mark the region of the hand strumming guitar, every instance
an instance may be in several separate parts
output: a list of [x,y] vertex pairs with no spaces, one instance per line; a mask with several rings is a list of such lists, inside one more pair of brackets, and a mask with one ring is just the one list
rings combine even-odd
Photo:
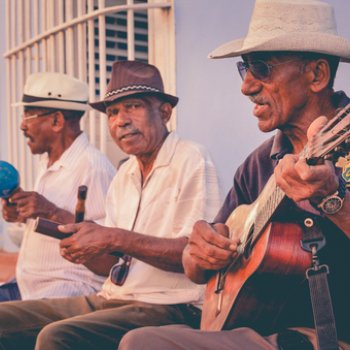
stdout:
[[205,283],[210,276],[211,272],[216,271],[228,265],[231,261],[233,256],[235,256],[239,242],[239,238],[229,239],[229,231],[227,226],[223,224],[216,224],[212,225],[204,221],[198,221],[194,226],[187,245],[183,253],[183,263],[186,274],[191,280],[197,283]]

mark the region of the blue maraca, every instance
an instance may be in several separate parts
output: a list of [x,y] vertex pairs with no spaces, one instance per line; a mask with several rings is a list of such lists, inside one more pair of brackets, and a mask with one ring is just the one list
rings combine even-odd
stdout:
[[6,199],[11,196],[14,191],[19,187],[20,179],[19,174],[15,167],[14,167],[9,163],[5,161],[0,161],[0,198],[2,198]]

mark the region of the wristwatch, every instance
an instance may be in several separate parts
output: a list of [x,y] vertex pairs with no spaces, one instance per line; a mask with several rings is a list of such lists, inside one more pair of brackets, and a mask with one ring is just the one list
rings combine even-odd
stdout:
[[319,208],[326,214],[328,215],[332,215],[336,213],[342,208],[346,192],[346,181],[340,175],[339,180],[339,184],[338,189],[335,193],[325,197],[322,200],[317,206]]

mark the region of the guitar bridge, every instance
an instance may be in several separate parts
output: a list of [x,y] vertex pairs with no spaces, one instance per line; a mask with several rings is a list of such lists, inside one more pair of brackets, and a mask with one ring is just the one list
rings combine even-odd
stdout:
[[226,274],[225,274],[224,270],[220,270],[217,274],[217,279],[215,292],[218,297],[217,302],[216,310],[215,312],[215,316],[218,316],[220,313],[222,309],[222,303],[223,299],[222,296],[222,292],[224,288],[225,282],[225,278]]

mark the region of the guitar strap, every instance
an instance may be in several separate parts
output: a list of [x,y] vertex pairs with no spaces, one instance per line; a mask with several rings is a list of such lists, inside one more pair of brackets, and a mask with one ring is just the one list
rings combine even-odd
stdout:
[[339,350],[337,335],[336,326],[328,280],[329,268],[326,264],[321,265],[318,256],[318,251],[324,247],[326,243],[326,241],[318,222],[319,218],[315,215],[310,214],[310,215],[305,216],[303,224],[304,228],[303,238],[301,244],[304,250],[311,252],[312,256],[312,265],[306,272],[306,276],[308,280],[314,319],[316,335],[317,337],[318,350]]

